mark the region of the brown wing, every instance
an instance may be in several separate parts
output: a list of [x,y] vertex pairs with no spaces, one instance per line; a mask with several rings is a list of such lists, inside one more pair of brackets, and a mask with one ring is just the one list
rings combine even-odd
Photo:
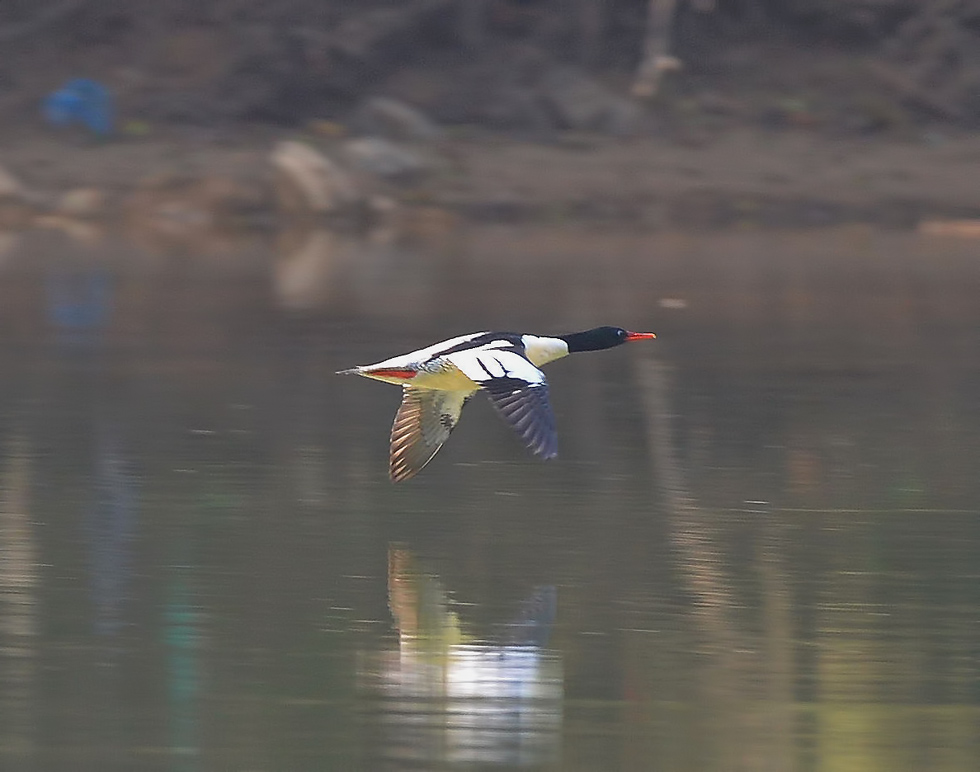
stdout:
[[469,396],[467,392],[433,390],[405,387],[401,404],[396,414],[392,427],[390,441],[390,464],[389,471],[391,480],[397,482],[409,479],[417,474],[431,459],[445,442],[458,421],[462,408]]

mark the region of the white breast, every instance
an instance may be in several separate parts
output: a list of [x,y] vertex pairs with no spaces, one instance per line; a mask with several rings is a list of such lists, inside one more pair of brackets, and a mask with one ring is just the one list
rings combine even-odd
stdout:
[[523,335],[522,340],[528,360],[538,367],[550,362],[568,355],[568,347],[565,341],[558,338],[532,335]]

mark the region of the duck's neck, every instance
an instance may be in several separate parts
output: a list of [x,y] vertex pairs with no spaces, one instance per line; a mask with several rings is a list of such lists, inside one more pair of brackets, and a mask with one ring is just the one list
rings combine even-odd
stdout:
[[528,360],[537,367],[568,355],[570,350],[563,337],[553,337],[529,335],[523,335],[522,340]]
[[559,338],[565,342],[569,353],[601,350],[615,346],[621,341],[610,339],[608,335],[604,335],[605,327],[591,330],[563,335]]

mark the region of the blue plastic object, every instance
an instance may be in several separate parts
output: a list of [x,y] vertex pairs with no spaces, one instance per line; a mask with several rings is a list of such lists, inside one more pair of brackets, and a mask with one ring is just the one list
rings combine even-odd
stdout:
[[92,79],[79,78],[70,80],[60,89],[51,93],[44,101],[44,114],[49,123],[58,126],[63,126],[75,123],[81,124],[97,135],[103,137],[112,133],[114,116],[112,95],[104,85]]

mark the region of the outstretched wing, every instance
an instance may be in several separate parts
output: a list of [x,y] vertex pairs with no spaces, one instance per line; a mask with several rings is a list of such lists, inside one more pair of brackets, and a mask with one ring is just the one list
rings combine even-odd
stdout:
[[544,458],[557,457],[557,435],[554,416],[549,402],[547,381],[543,373],[524,356],[523,348],[503,342],[501,346],[473,349],[450,354],[447,358],[486,391],[491,402],[503,418],[517,433],[534,454]]
[[390,462],[389,471],[391,480],[395,482],[409,479],[417,474],[431,459],[445,442],[457,423],[463,406],[470,394],[464,392],[421,389],[408,386],[403,389],[403,397],[392,426],[390,440]]
[[526,445],[535,455],[547,459],[557,457],[557,434],[554,416],[549,402],[547,384],[519,386],[491,382],[484,387],[491,402],[501,416],[518,434]]

